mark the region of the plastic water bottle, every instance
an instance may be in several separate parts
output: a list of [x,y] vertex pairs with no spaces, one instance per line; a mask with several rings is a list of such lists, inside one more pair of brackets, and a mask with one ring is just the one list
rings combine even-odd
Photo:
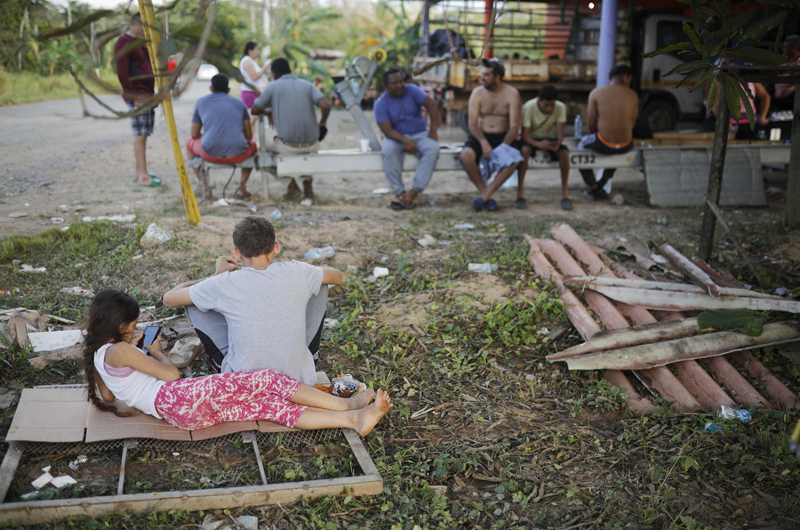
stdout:
[[304,258],[314,260],[333,257],[335,255],[335,251],[333,247],[328,246],[323,248],[313,248],[306,252]]
[[751,416],[749,411],[745,409],[738,409],[722,405],[720,409],[717,414],[720,419],[727,419],[725,420],[734,419],[738,420],[744,424],[749,424],[751,420]]
[[574,122],[574,127],[575,131],[574,136],[577,140],[578,139],[582,138],[582,119],[580,115],[577,115]]

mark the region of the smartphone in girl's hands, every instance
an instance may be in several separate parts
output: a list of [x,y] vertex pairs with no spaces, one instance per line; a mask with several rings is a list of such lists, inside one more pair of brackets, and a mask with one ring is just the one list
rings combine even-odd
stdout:
[[144,332],[137,345],[141,350],[146,346],[152,345],[161,332],[161,327],[156,325],[151,326],[147,326]]

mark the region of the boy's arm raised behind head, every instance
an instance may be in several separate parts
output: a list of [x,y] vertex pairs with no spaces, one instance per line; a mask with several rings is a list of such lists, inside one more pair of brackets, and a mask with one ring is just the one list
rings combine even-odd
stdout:
[[322,285],[341,285],[344,276],[342,272],[337,269],[330,267],[324,266],[319,268],[323,271]]

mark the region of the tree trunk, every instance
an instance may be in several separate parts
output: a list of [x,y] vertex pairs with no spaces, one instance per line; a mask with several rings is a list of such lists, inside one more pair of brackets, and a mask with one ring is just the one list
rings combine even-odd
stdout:
[[800,85],[796,85],[795,90],[793,117],[791,135],[791,149],[785,208],[787,223],[790,228],[795,228],[800,226]]
[[[725,84],[720,76],[717,80],[717,96],[719,101],[716,119],[715,135],[710,165],[708,185],[706,199],[715,205],[719,204],[724,165],[730,126],[730,111],[727,100]],[[704,209],[703,220],[698,251],[698,256],[706,262],[710,260],[713,249],[716,216],[707,204]]]

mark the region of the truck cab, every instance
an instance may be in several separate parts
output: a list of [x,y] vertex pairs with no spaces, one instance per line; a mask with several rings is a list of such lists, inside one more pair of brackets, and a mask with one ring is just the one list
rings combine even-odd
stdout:
[[[673,88],[683,76],[677,75],[664,77],[673,67],[698,57],[688,54],[671,53],[649,58],[637,57],[642,62],[640,66],[634,64],[634,69],[642,73],[634,83],[634,87],[640,94],[641,105],[640,119],[656,132],[674,129],[679,119],[687,119],[701,118],[704,108],[704,94],[701,89],[690,93],[687,87]],[[642,33],[640,37],[643,45],[641,49],[648,52],[676,43],[690,40],[682,28],[687,19],[681,16],[656,14],[647,16],[641,26]],[[633,61],[638,61],[634,53]]]

